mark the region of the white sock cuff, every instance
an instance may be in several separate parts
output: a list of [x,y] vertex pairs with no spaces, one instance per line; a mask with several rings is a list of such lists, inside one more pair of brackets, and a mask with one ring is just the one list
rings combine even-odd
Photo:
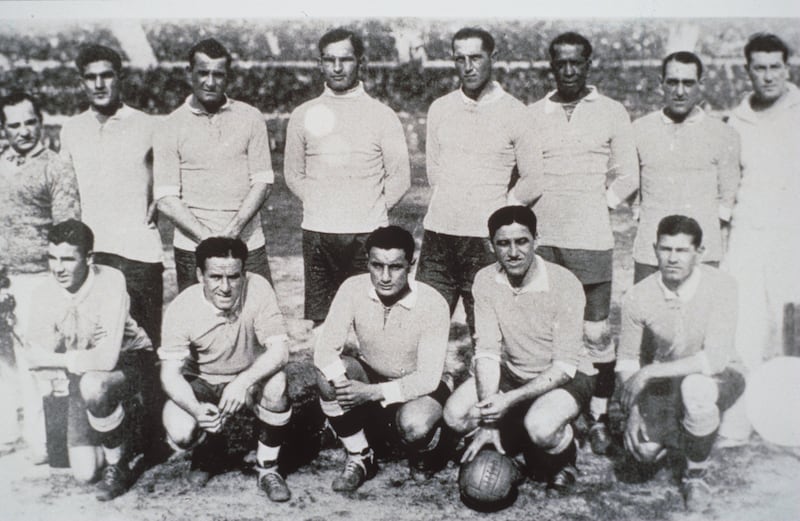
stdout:
[[597,421],[602,415],[607,413],[608,402],[608,398],[604,398],[593,396],[590,401],[590,405],[589,407],[591,416]]
[[256,458],[258,465],[262,468],[266,468],[275,465],[277,462],[281,446],[276,446],[274,447],[266,445],[260,441],[257,443]]
[[256,408],[255,412],[258,419],[267,424],[273,426],[283,426],[288,424],[292,415],[292,407],[285,411],[279,412],[272,411],[263,407],[259,404]]
[[572,442],[573,438],[573,431],[571,425],[567,424],[564,429],[564,433],[561,439],[557,445],[551,449],[545,450],[546,453],[555,455],[560,453],[567,449]]
[[345,412],[340,405],[336,400],[329,401],[320,399],[320,405],[323,412],[327,417],[334,417],[343,416]]
[[358,454],[363,452],[369,448],[369,444],[366,437],[363,429],[350,436],[344,437],[340,437],[340,440],[347,451],[352,454]]
[[87,410],[87,415],[90,426],[96,431],[104,433],[112,431],[120,425],[125,417],[125,411],[120,402],[115,410],[108,416],[104,417],[97,417]]

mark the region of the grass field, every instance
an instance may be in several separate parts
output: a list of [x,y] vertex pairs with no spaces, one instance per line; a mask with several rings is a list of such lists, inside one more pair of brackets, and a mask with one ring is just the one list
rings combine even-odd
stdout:
[[[715,491],[711,508],[702,514],[686,515],[673,470],[668,466],[646,482],[622,464],[618,457],[597,458],[586,447],[579,452],[578,463],[582,475],[574,495],[560,499],[546,499],[542,483],[525,482],[515,506],[492,515],[475,513],[460,504],[456,483],[458,469],[454,463],[423,484],[409,479],[405,461],[392,459],[383,462],[378,476],[349,497],[332,493],[330,483],[342,464],[343,452],[317,433],[322,418],[316,404],[311,363],[309,324],[302,320],[302,260],[300,256],[300,205],[279,178],[263,213],[273,275],[281,307],[288,320],[293,349],[288,370],[295,413],[292,442],[285,453],[293,499],[285,504],[272,504],[256,488],[254,474],[241,457],[247,452],[246,429],[236,432],[238,453],[230,458],[233,469],[244,468],[214,478],[204,490],[192,489],[184,479],[189,463],[187,455],[177,455],[166,462],[146,470],[128,493],[110,503],[96,503],[92,486],[77,485],[67,471],[29,465],[20,451],[0,458],[0,519],[33,521],[86,519],[160,521],[251,520],[345,521],[380,520],[414,521],[491,519],[499,521],[630,520],[694,520],[703,519],[769,521],[800,520],[800,489],[796,483],[800,470],[799,454],[783,450],[757,439],[748,447],[715,452],[710,481]],[[618,331],[620,294],[632,283],[631,249],[634,227],[628,209],[622,209],[611,214],[616,241],[612,326]],[[413,186],[391,218],[421,237],[421,220],[429,197],[420,155],[413,158]],[[450,340],[462,364],[469,360],[471,350],[460,313],[456,314]],[[174,271],[166,271],[167,299],[174,297]],[[166,243],[172,233],[162,224]],[[280,167],[281,157],[274,157],[275,166]]]

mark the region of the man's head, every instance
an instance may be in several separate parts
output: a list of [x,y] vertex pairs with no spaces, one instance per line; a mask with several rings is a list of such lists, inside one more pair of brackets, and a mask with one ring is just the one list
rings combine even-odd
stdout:
[[248,254],[247,246],[239,238],[217,237],[212,237],[202,241],[195,250],[196,272],[197,278],[203,285],[204,296],[214,307],[222,311],[228,311],[234,308],[241,296],[245,280],[245,265]]
[[515,205],[501,208],[495,211],[489,218],[488,222],[489,234],[497,261],[500,263],[512,285],[522,286],[535,260],[534,252],[536,244],[537,220],[532,210],[528,207]]
[[660,220],[657,230],[657,240],[654,247],[662,280],[671,289],[677,288],[690,276],[694,269],[701,260],[704,249],[702,245],[702,229],[694,219],[681,215],[671,215]]
[[567,32],[559,35],[549,45],[550,63],[556,82],[559,95],[565,101],[573,101],[584,94],[588,74],[591,64],[592,46],[586,38],[576,32]]
[[83,46],[75,62],[81,76],[82,87],[90,102],[93,109],[103,114],[109,115],[114,113],[121,103],[120,82],[122,63],[119,53],[109,47],[94,44]]
[[461,29],[455,33],[451,41],[452,55],[464,94],[473,99],[477,99],[491,81],[492,77],[492,68],[495,57],[495,41],[491,34],[481,28],[467,27]]
[[320,55],[318,62],[326,84],[331,90],[337,93],[342,93],[352,89],[359,84],[361,68],[366,66],[363,41],[359,35],[347,28],[336,28],[325,33],[318,42],[318,48]]
[[26,155],[35,148],[41,138],[42,128],[42,115],[37,100],[30,94],[23,91],[14,91],[0,100],[0,120],[6,135],[6,139],[17,154]]
[[701,60],[693,52],[681,51],[668,55],[662,62],[662,86],[665,102],[665,112],[669,117],[678,122],[683,121],[696,105],[700,102],[702,94],[701,88],[702,82],[703,66]]
[[766,33],[757,33],[750,38],[744,49],[747,71],[754,89],[757,101],[762,103],[771,104],[782,96],[786,91],[786,84],[789,74],[787,64],[789,53],[788,47],[777,35]]
[[83,284],[88,276],[91,262],[94,239],[93,233],[87,225],[74,219],[70,219],[54,225],[48,234],[48,250],[47,254],[49,269],[59,285],[72,294],[77,292]]
[[365,247],[368,253],[368,269],[372,284],[377,294],[385,304],[392,304],[404,296],[408,290],[408,278],[414,259],[415,242],[410,233],[404,229],[397,226],[389,226],[379,228],[371,233],[366,242]]
[[209,112],[215,112],[224,104],[228,82],[230,77],[232,57],[229,52],[220,42],[213,38],[209,38],[196,43],[190,50],[188,55],[189,69],[193,94],[196,100]]

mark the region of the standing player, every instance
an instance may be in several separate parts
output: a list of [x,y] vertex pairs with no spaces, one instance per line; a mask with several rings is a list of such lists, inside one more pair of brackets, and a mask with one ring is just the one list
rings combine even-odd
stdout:
[[723,122],[708,116],[699,105],[702,96],[703,64],[694,53],[682,51],[668,55],[662,62],[662,88],[666,105],[663,109],[639,119],[633,124],[640,165],[641,201],[639,223],[633,249],[635,284],[658,270],[657,261],[648,239],[654,236],[659,221],[669,214],[684,214],[697,220],[703,230],[705,239],[703,261],[718,266],[723,254],[723,234],[727,234],[734,201],[740,177],[739,162],[739,136]]
[[248,104],[227,98],[226,91],[231,75],[231,55],[223,45],[213,38],[200,41],[190,49],[188,58],[192,92],[184,104],[169,115],[160,127],[154,141],[154,194],[160,210],[176,224],[174,246],[178,287],[181,291],[195,282],[194,249],[199,242],[212,235],[243,239],[249,249],[246,270],[271,280],[259,210],[268,196],[274,177],[265,122],[260,112]]
[[359,77],[366,65],[362,38],[350,30],[339,28],[325,33],[318,42],[320,68],[325,82],[324,94],[294,109],[288,124],[284,166],[284,174],[288,187],[303,202],[303,246],[305,289],[305,317],[318,325],[324,321],[337,289],[350,276],[366,272],[366,252],[363,246],[370,231],[388,224],[388,211],[398,203],[410,185],[409,159],[404,133],[398,117],[390,108],[371,97],[365,91]]
[[[42,144],[42,115],[37,102],[30,94],[16,90],[0,100],[0,122],[10,146],[0,156],[0,263],[9,269],[10,292],[16,300],[16,334],[24,342],[29,321],[30,299],[34,288],[47,278],[47,234],[54,224],[72,218],[80,219],[80,208],[77,182],[73,170]],[[10,430],[10,438],[15,437],[17,421],[17,397],[21,400],[24,410],[23,436],[31,452],[31,459],[38,463],[46,462],[45,434],[41,396],[34,380],[28,371],[26,362],[20,351],[21,344],[15,341],[16,367],[3,367],[4,398],[12,404],[3,410],[9,415],[0,419],[0,423]],[[19,379],[19,389],[12,384],[14,371]]]
[[[486,219],[496,209],[509,203],[529,205],[540,194],[541,154],[529,138],[523,105],[492,79],[492,68],[496,55],[494,38],[485,30],[477,28],[464,28],[456,32],[451,43],[455,68],[461,82],[461,88],[434,101],[428,112],[426,151],[427,176],[432,189],[431,201],[423,223],[425,229],[417,279],[437,289],[448,303],[452,314],[461,296],[470,330],[474,334],[472,284],[476,272],[494,261],[485,234]],[[512,189],[512,171],[517,167],[519,178]]]
[[[748,372],[755,370],[763,361],[781,353],[784,305],[800,302],[800,271],[796,265],[800,255],[800,206],[796,201],[800,187],[800,90],[789,81],[788,48],[776,35],[760,33],[753,36],[745,47],[746,66],[753,90],[732,113],[729,122],[741,135],[742,180],[733,213],[729,252],[726,258],[727,269],[737,280],[741,296],[736,341],[736,347]],[[730,411],[720,430],[729,445],[745,443],[750,433],[750,428],[744,414],[743,400]]]
[[165,314],[162,345],[157,352],[161,361],[161,381],[169,399],[164,407],[163,418],[169,441],[175,446],[185,448],[195,446],[189,479],[195,486],[205,486],[212,476],[222,470],[225,457],[225,441],[220,432],[228,419],[243,408],[251,409],[259,421],[257,452],[258,485],[272,501],[281,502],[290,500],[290,492],[278,469],[279,450],[286,438],[292,410],[286,392],[287,383],[284,368],[288,360],[288,348],[284,322],[271,286],[262,276],[244,271],[248,254],[246,245],[239,238],[213,237],[200,242],[196,250],[197,279],[201,282],[182,291],[170,305]]
[[[592,47],[588,40],[576,33],[569,32],[560,35],[551,42],[549,49],[552,70],[558,88],[528,108],[535,139],[543,149],[544,169],[543,195],[534,208],[541,223],[538,254],[546,260],[564,266],[575,274],[582,283],[586,297],[584,320],[585,341],[592,361],[599,372],[590,406],[590,442],[595,453],[605,453],[610,444],[606,422],[607,403],[613,392],[615,354],[607,323],[610,307],[614,238],[612,233],[608,211],[634,192],[639,186],[636,151],[629,117],[623,106],[598,92],[597,88],[586,84],[591,63]],[[617,177],[607,189],[610,176]]]
[[[131,316],[129,310],[130,301],[123,275],[115,268],[92,264],[93,233],[84,223],[71,219],[54,226],[48,236],[47,259],[52,276],[36,289],[32,299],[32,312],[36,312],[36,321],[30,323],[26,339],[29,348],[24,352],[32,369],[58,369],[66,372],[69,395],[67,437],[69,459],[74,477],[85,482],[91,482],[102,468],[102,477],[97,486],[97,500],[106,501],[125,493],[132,484],[129,466],[133,428],[131,410],[131,399],[139,390],[143,372],[148,370],[150,358],[145,355],[153,350],[150,339]],[[52,385],[54,389],[60,384],[54,381]]]
[[[375,230],[366,240],[369,273],[352,277],[343,283],[336,295],[315,347],[314,362],[319,370],[318,383],[322,408],[347,452],[347,461],[341,474],[332,484],[334,491],[348,492],[356,490],[364,481],[373,477],[378,468],[364,432],[364,425],[373,415],[368,414],[368,405],[380,403],[388,417],[408,451],[413,475],[433,474],[446,461],[443,457],[442,408],[451,390],[442,380],[449,329],[449,312],[446,302],[434,289],[423,283],[409,281],[414,251],[414,240],[410,233],[395,225]],[[355,356],[341,354],[350,329],[355,331],[359,347]]]
[[461,461],[471,460],[484,445],[491,444],[500,452],[523,450],[530,469],[547,480],[548,495],[557,495],[568,492],[577,479],[576,448],[570,423],[588,403],[594,386],[593,370],[582,344],[582,318],[585,302],[581,284],[571,272],[536,255],[537,218],[528,207],[508,206],[495,211],[487,221],[497,263],[478,272],[473,288],[475,299],[476,347],[473,361],[473,376],[457,388],[446,404],[444,415],[446,423],[459,433],[475,432]]
[[720,413],[730,406],[743,391],[744,379],[731,363],[736,358],[733,343],[736,319],[736,284],[730,276],[712,267],[699,264],[703,253],[701,228],[695,220],[682,215],[671,215],[661,220],[657,229],[657,242],[653,245],[660,270],[634,286],[626,295],[622,309],[622,320],[617,368],[623,407],[628,413],[624,437],[625,448],[637,461],[650,463],[659,460],[668,448],[679,451],[687,459],[683,479],[683,491],[687,508],[692,511],[703,511],[710,499],[710,490],[705,480],[710,454],[720,420]]

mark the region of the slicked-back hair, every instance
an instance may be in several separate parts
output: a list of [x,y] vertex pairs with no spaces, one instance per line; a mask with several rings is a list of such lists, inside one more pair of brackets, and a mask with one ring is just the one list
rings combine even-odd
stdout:
[[488,220],[489,237],[493,240],[496,233],[501,227],[515,223],[520,224],[528,228],[533,237],[537,238],[537,219],[534,213],[529,207],[520,205],[513,205],[503,207],[492,213]]
[[0,98],[0,125],[5,125],[6,121],[4,110],[7,106],[15,106],[27,100],[31,103],[35,114],[40,123],[43,121],[40,107],[37,98],[28,92],[20,89],[13,90],[7,95]]
[[587,38],[576,32],[566,32],[557,36],[549,45],[549,54],[552,61],[554,59],[556,46],[561,45],[572,45],[581,46],[582,50],[582,56],[587,60],[591,58],[593,49],[591,44]]
[[57,224],[52,227],[48,234],[48,242],[55,245],[66,243],[78,248],[85,257],[93,251],[94,243],[94,235],[89,226],[82,222],[75,219],[68,219]]
[[205,54],[212,59],[226,58],[226,68],[230,70],[232,61],[232,56],[226,47],[220,42],[214,38],[208,38],[194,44],[189,51],[187,59],[188,58],[190,69],[194,67],[195,57],[197,53],[201,53]]
[[395,249],[403,249],[406,259],[409,263],[413,262],[415,247],[415,243],[412,235],[406,229],[393,225],[381,227],[373,231],[366,240],[365,247],[367,253],[373,248],[386,249],[384,250]]
[[492,35],[484,29],[477,27],[465,27],[458,30],[453,36],[451,40],[451,49],[454,53],[454,45],[457,40],[463,40],[471,38],[477,38],[481,40],[482,44],[482,48],[489,56],[495,51],[495,41]]
[[702,244],[703,234],[700,225],[692,218],[682,215],[671,215],[664,218],[659,222],[657,230],[657,241],[662,235],[673,236],[680,234],[685,234],[692,237],[692,244],[695,248],[699,248]]
[[241,260],[243,273],[248,255],[247,245],[239,238],[219,237],[211,237],[204,240],[197,245],[195,252],[195,259],[196,265],[204,274],[206,267],[206,260],[210,258],[232,258]]
[[788,47],[782,39],[771,33],[759,32],[752,35],[748,41],[744,48],[744,53],[748,66],[751,60],[752,53],[757,52],[782,52],[783,62],[787,63],[790,52]]
[[667,64],[673,61],[684,64],[694,64],[696,68],[698,81],[702,78],[704,69],[701,59],[694,53],[687,51],[679,51],[670,54],[662,60],[662,80],[666,75],[666,70]]
[[118,75],[122,69],[122,62],[120,54],[116,51],[106,46],[95,44],[90,44],[82,46],[75,61],[76,66],[81,74],[89,64],[100,61],[107,61],[111,63],[112,67]]
[[362,39],[358,34],[351,30],[343,27],[339,27],[328,31],[318,40],[318,50],[321,56],[323,53],[325,48],[330,44],[345,40],[349,40],[353,48],[354,53],[357,59],[360,59],[364,54],[364,44]]

